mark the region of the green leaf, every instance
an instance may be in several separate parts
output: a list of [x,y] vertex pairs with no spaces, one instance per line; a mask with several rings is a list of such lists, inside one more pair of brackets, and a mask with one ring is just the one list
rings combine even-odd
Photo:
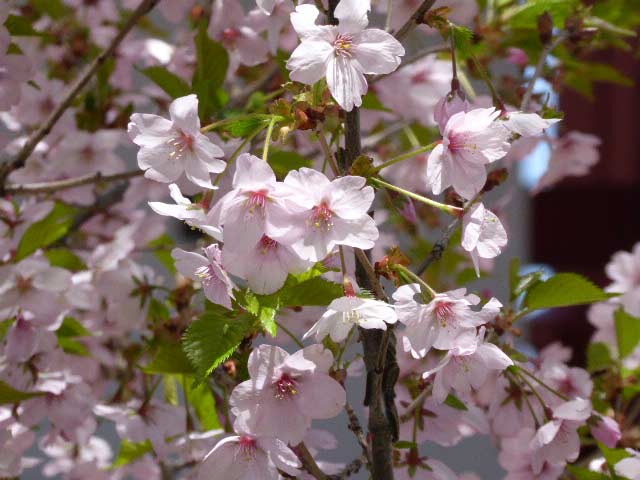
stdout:
[[391,110],[383,105],[373,91],[369,91],[362,99],[362,103],[361,108],[365,109],[378,111],[391,112]]
[[60,202],[56,202],[51,212],[43,219],[31,225],[25,232],[18,246],[15,260],[18,261],[23,259],[34,253],[37,249],[45,247],[53,243],[66,235],[73,224],[77,209]]
[[613,363],[613,361],[609,347],[606,343],[600,342],[589,344],[587,352],[587,368],[589,372],[594,372],[610,368]]
[[54,248],[45,252],[45,255],[48,259],[52,267],[53,266],[63,268],[75,272],[88,269],[83,260],[74,253],[69,248]]
[[460,410],[464,410],[464,411],[468,410],[464,402],[454,395],[453,394],[449,394],[445,400],[444,403],[449,406],[455,409]]
[[90,353],[86,346],[80,342],[69,337],[59,337],[58,340],[58,344],[66,354],[88,357]]
[[616,311],[614,316],[619,355],[621,359],[625,358],[635,350],[640,342],[640,318],[632,316],[623,310],[621,309]]
[[598,446],[602,453],[606,461],[610,471],[614,480],[621,480],[624,478],[615,474],[614,466],[621,460],[630,456],[632,456],[624,449],[610,449],[600,442],[597,442]]
[[139,71],[158,86],[173,99],[185,96],[191,93],[191,88],[185,80],[164,67],[158,66],[152,66]]
[[179,376],[172,374],[166,374],[162,376],[163,380],[164,398],[169,404],[177,406],[180,405],[179,396],[178,386],[179,382]]
[[568,470],[573,476],[577,480],[607,480],[611,478],[603,473],[595,472],[585,468],[572,465],[567,465]]
[[7,318],[7,319],[0,321],[0,341],[4,339],[4,338],[8,332],[9,328],[12,326],[15,321],[15,318]]
[[183,338],[183,348],[188,358],[195,369],[198,380],[202,380],[212,373],[214,369],[231,356],[243,340],[254,328],[253,318],[247,314],[242,314],[234,318],[232,312],[225,313],[220,309],[207,311],[189,327]]
[[30,5],[32,6],[39,12],[47,15],[53,19],[56,20],[61,18],[69,12],[69,10],[64,4],[61,0],[30,0]]
[[262,114],[256,114],[255,116],[248,118],[243,118],[229,123],[226,128],[229,133],[235,137],[245,137],[254,132],[258,129],[266,127],[270,120],[271,116]]
[[32,23],[28,19],[24,17],[11,14],[9,15],[4,24],[4,25],[11,35],[12,36],[48,36],[48,34],[38,31],[34,29]]
[[547,280],[539,283],[529,290],[526,296],[524,304],[528,309],[532,310],[559,307],[588,304],[604,301],[612,297],[587,279],[577,274],[569,273],[561,273],[555,275]]
[[537,28],[537,21],[538,17],[546,12],[550,13],[554,21],[554,25],[558,27],[563,26],[565,20],[574,9],[577,2],[576,0],[530,0],[517,6],[505,9],[503,13],[503,19],[508,22],[512,28],[522,28],[533,29]]
[[167,342],[160,345],[157,349],[150,363],[143,369],[145,373],[154,374],[192,374],[194,370],[180,343],[169,343]]
[[186,397],[194,409],[202,428],[207,431],[219,429],[221,428],[217,413],[215,399],[209,386],[203,383],[194,387],[192,379],[187,377],[183,383],[186,391]]
[[472,41],[474,34],[469,28],[457,25],[453,25],[451,33],[454,37],[455,46],[457,55],[461,59],[469,58],[472,54]]
[[270,152],[268,162],[274,171],[274,172],[279,179],[283,179],[289,171],[298,169],[304,167],[312,167],[312,160],[297,153],[292,151],[274,150]]
[[275,337],[277,333],[277,327],[275,317],[280,306],[280,301],[278,296],[270,295],[257,295],[250,291],[247,291],[244,295],[241,303],[246,310],[257,318],[262,326],[271,336]]
[[78,320],[70,316],[66,316],[61,325],[56,332],[57,337],[81,337],[92,336],[91,332],[84,327]]
[[335,299],[343,296],[343,286],[320,277],[316,277],[288,287],[286,283],[281,294],[281,305],[290,307],[297,306],[325,306]]
[[595,27],[601,30],[616,34],[621,36],[630,37],[635,37],[637,33],[633,30],[615,25],[599,17],[595,16],[590,16],[585,19],[585,26]]
[[0,405],[14,404],[32,398],[44,395],[46,394],[43,392],[23,392],[15,389],[9,385],[4,382],[0,380]]
[[229,63],[229,57],[227,51],[221,44],[214,41],[208,36],[206,25],[202,22],[195,37],[196,55],[197,61],[192,80],[192,91],[198,95],[199,103],[199,111],[201,119],[209,119],[213,117],[216,111],[222,107],[224,102],[221,96],[218,92],[223,85]]
[[153,448],[150,440],[146,440],[145,442],[138,443],[134,443],[124,439],[121,442],[120,451],[112,467],[115,468],[121,467],[129,464],[139,459],[145,455],[152,452]]
[[171,255],[171,251],[175,246],[175,242],[173,238],[166,234],[164,234],[148,243],[148,247],[154,250],[154,255],[159,262],[166,268],[168,272],[175,274],[176,270],[174,261]]

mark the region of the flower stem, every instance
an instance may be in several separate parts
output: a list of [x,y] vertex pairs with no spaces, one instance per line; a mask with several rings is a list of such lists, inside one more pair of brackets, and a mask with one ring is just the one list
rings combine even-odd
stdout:
[[303,348],[304,348],[304,344],[298,339],[296,335],[295,335],[287,328],[280,323],[276,321],[276,325],[283,331],[295,342],[298,347]]
[[215,179],[213,183],[214,185],[218,185],[224,175],[227,171],[229,167],[233,164],[244,148],[262,131],[264,127],[260,126],[246,137],[243,141],[232,154],[230,158],[227,161],[227,165],[224,171],[219,174]]
[[271,139],[273,132],[274,127],[278,120],[278,117],[274,117],[270,120],[267,131],[264,145],[263,149],[262,158],[265,162],[268,161],[268,155]]
[[523,373],[535,381],[547,390],[561,399],[565,401],[570,401],[569,397],[559,392],[553,388],[525,369],[521,367],[518,367],[519,372]]
[[421,154],[432,150],[439,142],[434,142],[430,144],[417,149],[398,156],[391,159],[376,167],[374,172],[378,172],[387,167],[405,160],[412,158]]
[[430,297],[429,300],[433,299],[438,293],[426,283],[426,281],[401,264],[395,264],[393,267],[397,272],[401,274],[406,278],[418,283],[423,288],[424,292]]
[[397,192],[407,196],[413,199],[421,202],[457,217],[458,217],[465,211],[461,208],[441,203],[436,201],[412,192],[388,183],[378,178],[371,177],[370,181],[380,187],[383,187]]

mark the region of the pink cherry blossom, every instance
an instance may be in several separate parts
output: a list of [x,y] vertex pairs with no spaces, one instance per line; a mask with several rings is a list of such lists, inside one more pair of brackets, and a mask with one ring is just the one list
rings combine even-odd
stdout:
[[484,384],[491,371],[502,371],[514,363],[498,346],[484,341],[484,327],[481,327],[477,340],[477,344],[469,347],[456,348],[450,349],[437,366],[423,374],[423,379],[434,375],[433,386],[433,396],[436,401],[443,402],[449,393],[453,389],[464,398],[468,398],[472,389],[478,389]]
[[230,273],[246,280],[252,291],[259,294],[271,294],[279,290],[284,284],[289,274],[300,274],[307,270],[313,263],[302,259],[294,252],[290,246],[280,243],[267,236],[263,236],[250,251],[243,251],[235,249],[233,245],[225,245],[222,251],[222,261]]
[[496,316],[502,305],[497,299],[493,298],[483,306],[481,310],[476,312],[470,308],[479,304],[480,300],[475,294],[467,294],[464,288],[437,294],[427,305],[416,302],[414,297],[420,293],[420,288],[418,284],[411,284],[400,287],[393,295],[398,320],[407,327],[403,333],[403,348],[417,358],[424,357],[431,348],[446,350],[454,348],[472,348],[476,341],[475,336],[470,334],[475,332],[475,328],[488,322]]
[[211,13],[211,17],[208,28],[208,34],[215,40],[220,42],[233,54],[231,70],[235,70],[238,64],[254,66],[266,61],[269,53],[268,46],[264,40],[250,25],[246,14],[241,3],[236,0],[221,0],[214,3]]
[[182,274],[201,283],[206,297],[212,302],[224,306],[231,310],[231,299],[235,298],[233,292],[235,286],[222,266],[221,261],[221,252],[217,244],[213,244],[203,249],[206,256],[192,252],[188,252],[178,248],[172,250],[171,254],[175,261],[176,269]]
[[503,440],[501,446],[501,451],[499,455],[499,461],[501,466],[508,472],[504,480],[557,480],[565,469],[565,462],[550,463],[546,461],[534,468],[533,457],[534,453],[530,446],[531,442],[535,439],[536,432],[531,428],[523,428],[514,436]]
[[464,249],[470,253],[477,275],[480,275],[479,259],[491,259],[497,257],[501,252],[503,247],[507,246],[507,234],[502,224],[496,215],[484,207],[483,203],[477,203],[468,211],[464,214],[463,221],[463,235],[461,244]]
[[283,479],[278,470],[294,477],[298,476],[301,464],[297,456],[283,441],[272,437],[256,435],[240,430],[238,435],[229,436],[218,442],[205,458],[199,468],[199,480],[279,480]]
[[280,225],[288,225],[292,210],[289,205],[283,203],[282,184],[276,181],[275,175],[268,163],[259,158],[247,153],[239,156],[237,160],[237,166],[233,179],[232,190],[218,200],[208,215],[207,225],[222,226],[225,243],[225,250],[229,249],[240,254],[253,250],[265,234],[275,239],[275,234],[280,233]]
[[621,251],[615,253],[606,267],[607,276],[613,281],[607,288],[607,291],[619,293],[627,293],[640,287],[640,242],[634,245],[631,252]]
[[507,154],[509,147],[507,140],[510,134],[508,130],[495,121],[500,115],[500,111],[493,108],[482,108],[464,112],[459,112],[450,117],[442,134],[443,138],[442,143],[436,146],[430,155],[427,168],[430,186],[434,194],[439,194],[451,185],[464,198],[470,199],[480,192],[486,181],[486,174],[485,165],[497,161]]
[[249,358],[249,372],[251,379],[240,384],[233,390],[230,400],[232,411],[237,417],[235,427],[257,435],[272,436],[294,445],[302,441],[310,427],[312,419],[325,419],[335,417],[344,406],[346,399],[345,391],[339,383],[327,374],[333,362],[333,355],[321,345],[315,344],[290,355],[279,347],[262,345],[253,350]]
[[328,334],[334,342],[341,342],[345,340],[354,326],[366,329],[377,329],[386,330],[388,324],[394,324],[397,320],[397,316],[392,306],[381,301],[353,296],[345,296],[332,301],[326,311],[314,326],[306,332],[303,338],[307,338],[315,334],[316,341],[321,342]]
[[355,176],[346,176],[331,181],[320,172],[305,167],[297,171],[291,171],[283,182],[290,190],[287,199],[300,212],[286,219],[281,217],[277,220],[287,220],[272,237],[284,243],[290,244],[293,249],[300,257],[314,262],[322,260],[339,244],[364,249],[372,248],[379,234],[375,222],[367,213],[374,199],[373,187],[365,186],[366,179]]
[[594,414],[589,422],[591,433],[595,439],[601,442],[610,448],[615,448],[618,442],[622,438],[620,426],[614,419],[608,416],[598,414]]
[[507,56],[507,61],[512,64],[518,66],[523,67],[529,65],[529,58],[525,51],[519,48],[515,47],[509,47],[507,50],[508,58]]
[[545,464],[557,464],[567,461],[571,462],[577,459],[580,449],[580,439],[577,430],[591,415],[591,404],[589,400],[579,398],[561,404],[553,409],[553,419],[539,428],[529,445],[533,453],[532,464],[534,472],[540,472]]
[[294,5],[292,0],[260,0],[256,2],[259,8],[251,11],[249,14],[249,24],[256,32],[260,33],[266,31],[269,48],[272,55],[276,55],[278,50],[282,30],[290,25],[290,16],[294,9]]
[[345,110],[349,111],[363,103],[361,98],[367,91],[366,74],[389,74],[397,68],[404,53],[404,48],[391,34],[378,29],[367,29],[370,0],[341,0],[335,9],[335,17],[340,21],[338,26],[319,26],[315,24],[320,11],[312,4],[299,5],[291,15],[291,21],[302,42],[294,51],[287,62],[287,68],[291,71],[290,76],[292,80],[311,85],[325,77],[334,100]]
[[553,150],[546,172],[535,187],[532,193],[537,193],[557,183],[564,178],[570,176],[583,176],[588,174],[590,170],[600,159],[598,148],[601,142],[599,138],[593,135],[575,131],[571,131],[552,143]]
[[198,100],[196,95],[189,95],[174,100],[169,107],[171,121],[156,115],[135,113],[131,117],[131,121],[128,126],[128,133],[133,142],[140,147],[137,158],[139,167],[145,171],[145,177],[161,182],[168,183],[174,182],[184,173],[189,180],[200,187],[212,189],[210,173],[221,173],[227,164],[219,158],[223,156],[223,151],[200,132],[200,120],[198,116]]
[[160,215],[172,217],[183,221],[194,228],[198,228],[214,238],[220,241],[222,240],[222,232],[221,228],[209,224],[203,204],[193,203],[181,193],[180,188],[175,184],[169,184],[170,197],[175,201],[175,205],[156,201],[152,202],[148,202],[149,207],[156,213]]

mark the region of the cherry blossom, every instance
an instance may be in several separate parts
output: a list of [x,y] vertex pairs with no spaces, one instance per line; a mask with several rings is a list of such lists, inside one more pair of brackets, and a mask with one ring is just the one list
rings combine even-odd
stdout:
[[476,341],[475,336],[469,334],[475,332],[476,327],[483,325],[495,317],[499,311],[502,305],[497,299],[493,298],[483,306],[479,312],[470,309],[481,301],[475,294],[467,294],[464,288],[437,294],[427,305],[416,302],[414,297],[420,293],[420,288],[418,284],[411,284],[400,287],[393,295],[398,320],[407,327],[403,333],[403,348],[417,358],[424,357],[431,348],[446,350],[456,348],[468,348],[473,346]]
[[253,248],[248,251],[243,251],[229,246],[222,249],[222,263],[227,266],[228,272],[241,278],[246,279],[251,290],[259,294],[272,294],[283,286],[289,274],[300,274],[307,270],[314,262],[301,259],[289,246],[278,242],[264,234]]
[[374,195],[373,187],[365,186],[366,181],[363,177],[351,176],[342,177],[331,181],[320,172],[305,167],[297,171],[291,171],[284,180],[284,184],[291,190],[286,199],[296,208],[298,212],[288,217],[285,225],[278,225],[279,231],[272,237],[291,246],[300,257],[314,262],[322,260],[339,244],[363,249],[371,249],[379,235],[375,222],[367,213],[373,201]]
[[237,166],[233,179],[232,190],[219,199],[208,215],[207,225],[222,226],[225,243],[225,250],[230,249],[238,253],[245,253],[255,248],[265,234],[274,238],[289,221],[292,212],[290,203],[285,204],[282,200],[284,196],[281,183],[277,182],[273,171],[267,162],[247,153],[239,156],[237,160]]
[[477,275],[480,275],[479,259],[491,259],[498,256],[507,243],[507,234],[502,224],[496,215],[484,207],[483,203],[477,203],[463,215],[463,227],[462,247],[469,252]]
[[326,311],[314,326],[306,332],[303,338],[307,338],[315,334],[316,341],[321,342],[328,334],[334,342],[343,342],[353,327],[357,326],[366,329],[372,328],[386,330],[388,324],[396,324],[397,316],[393,307],[381,301],[353,296],[345,296],[332,301]]
[[184,221],[189,225],[203,231],[217,240],[222,241],[222,229],[214,225],[208,223],[207,213],[204,205],[192,202],[182,194],[179,187],[175,184],[169,184],[170,197],[175,201],[175,205],[156,201],[152,202],[148,202],[149,207],[156,213],[160,215],[172,217]]
[[251,379],[240,384],[232,391],[230,402],[233,413],[237,416],[235,428],[251,432],[256,435],[272,436],[290,444],[295,445],[302,441],[311,424],[311,419],[323,419],[335,417],[344,406],[346,399],[345,391],[340,384],[327,374],[334,360],[331,352],[316,344],[305,348],[291,355],[276,346],[262,345],[253,350],[249,359],[249,372]]
[[500,115],[500,111],[493,108],[486,108],[457,113],[450,117],[442,133],[443,137],[442,143],[436,146],[430,155],[427,169],[430,187],[434,194],[439,194],[451,185],[461,196],[470,199],[480,192],[486,181],[486,175],[485,165],[497,161],[506,155],[509,149],[508,137],[510,132],[495,121]]
[[131,117],[131,121],[128,126],[128,133],[133,142],[140,147],[137,158],[139,167],[145,171],[145,177],[159,182],[170,183],[175,181],[184,173],[188,180],[201,187],[211,189],[215,187],[211,184],[210,173],[221,173],[227,164],[219,158],[223,156],[223,151],[200,132],[200,120],[198,116],[198,100],[195,94],[175,99],[169,107],[171,121],[156,115],[135,113]]
[[370,0],[341,0],[335,10],[335,16],[339,21],[339,26],[319,26],[315,24],[320,11],[312,4],[299,5],[291,15],[291,21],[301,40],[301,44],[295,49],[287,62],[287,68],[291,71],[290,76],[292,80],[311,85],[325,77],[334,100],[345,110],[349,111],[363,103],[361,98],[367,91],[366,74],[389,74],[397,68],[404,53],[404,47],[392,36],[380,29],[367,29]]
[[615,464],[614,468],[617,475],[620,475],[631,480],[640,480],[640,452],[632,449],[625,449],[631,456],[624,458]]
[[219,441],[207,455],[199,468],[199,480],[226,480],[230,478],[237,480],[278,480],[283,479],[278,470],[295,477],[299,474],[300,462],[294,452],[282,441],[276,438],[256,435],[240,430],[238,435],[229,436]]
[[620,425],[613,418],[604,415],[594,414],[589,421],[591,433],[595,439],[603,443],[609,448],[615,448],[622,436],[621,434]]
[[224,306],[231,310],[231,299],[235,298],[233,292],[235,286],[224,269],[221,263],[221,252],[217,244],[213,244],[203,249],[206,256],[192,252],[188,252],[178,248],[172,250],[171,254],[175,261],[177,270],[184,275],[201,283],[206,297],[212,302]]

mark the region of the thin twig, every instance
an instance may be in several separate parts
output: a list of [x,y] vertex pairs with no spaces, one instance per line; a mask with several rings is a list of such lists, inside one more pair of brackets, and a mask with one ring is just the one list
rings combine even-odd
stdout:
[[563,31],[551,42],[545,46],[540,55],[534,73],[529,81],[527,88],[525,92],[520,106],[520,110],[525,112],[529,109],[535,84],[542,74],[548,55],[567,38],[567,34]]
[[356,248],[354,250],[358,259],[358,260],[364,269],[370,282],[372,285],[375,294],[377,298],[388,303],[389,301],[387,296],[384,291],[384,290],[375,273],[374,268],[363,250]]
[[365,465],[367,463],[367,459],[364,455],[361,457],[356,459],[351,462],[345,467],[343,471],[338,474],[329,476],[328,479],[331,480],[343,480],[349,477],[358,473],[364,464]]
[[353,432],[363,452],[363,455],[368,459],[370,455],[369,448],[366,436],[360,423],[356,413],[351,405],[346,401],[345,407],[349,420],[348,428]]
[[318,130],[317,132],[318,139],[325,156],[333,172],[336,177],[340,175],[339,168],[335,157],[331,151],[326,139],[322,131]]
[[407,408],[405,412],[400,416],[400,421],[403,423],[408,421],[412,419],[415,411],[422,408],[423,404],[427,397],[431,392],[431,387],[429,384],[425,389],[421,391],[419,395],[415,398]]
[[430,252],[423,262],[420,264],[415,273],[420,276],[427,270],[432,263],[439,260],[448,246],[452,236],[461,222],[461,218],[455,218],[443,232],[439,240],[435,243]]
[[11,194],[24,195],[28,194],[49,193],[91,184],[115,182],[128,179],[145,174],[143,170],[135,170],[111,175],[104,175],[100,172],[79,177],[57,181],[33,183],[29,184],[11,184],[5,187],[5,194]]
[[22,167],[40,141],[47,136],[61,116],[71,105],[76,97],[106,60],[113,55],[124,38],[143,16],[147,14],[160,0],[143,0],[114,38],[106,49],[99,55],[94,60],[75,82],[58,106],[53,110],[45,122],[36,130],[30,136],[14,159],[4,164],[0,170],[0,195],[7,177],[12,171]]
[[401,40],[412,30],[418,25],[423,23],[423,19],[425,14],[431,9],[435,2],[435,0],[424,0],[422,3],[405,23],[394,35],[397,40]]
[[318,480],[328,480],[327,476],[322,471],[317,464],[315,460],[307,448],[303,441],[297,445],[296,449],[299,453],[300,458],[304,467],[312,476]]

